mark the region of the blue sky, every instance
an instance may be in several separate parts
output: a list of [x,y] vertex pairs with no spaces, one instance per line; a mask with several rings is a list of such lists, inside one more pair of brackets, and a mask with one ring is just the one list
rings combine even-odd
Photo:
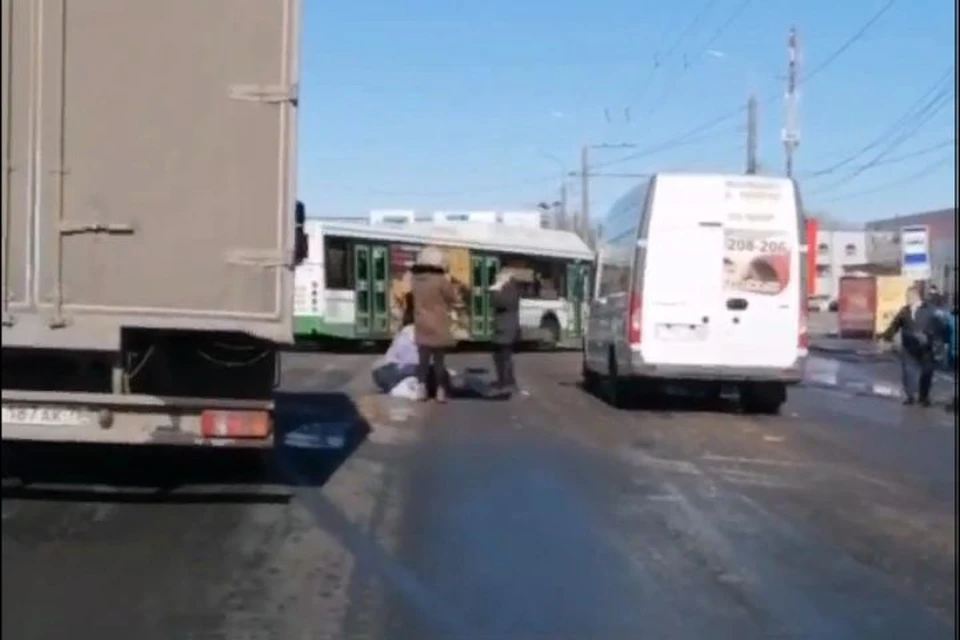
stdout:
[[[362,215],[373,208],[448,209],[521,209],[556,196],[562,165],[577,170],[582,143],[633,143],[644,149],[670,140],[742,106],[751,89],[760,97],[760,162],[768,172],[782,173],[784,163],[781,137],[787,30],[794,23],[801,33],[802,73],[819,67],[887,2],[883,0],[753,0],[737,15],[744,0],[674,0],[670,2],[503,0],[464,3],[436,0],[303,0],[299,191],[313,215]],[[950,69],[954,61],[956,10],[951,0],[899,0],[849,48],[800,87],[800,142],[795,167],[809,208],[848,222],[948,206],[955,202],[955,80],[952,75],[939,87],[948,89],[937,110],[897,123]],[[637,173],[672,169],[743,171],[745,151],[745,115],[740,113],[686,144],[604,168],[606,172]],[[631,186],[630,178],[597,177],[591,182],[593,218],[600,218],[615,198]],[[597,162],[616,161],[630,151],[595,151]],[[875,145],[864,153],[857,153],[887,131],[896,148]],[[810,176],[852,156],[851,161],[827,175]]]

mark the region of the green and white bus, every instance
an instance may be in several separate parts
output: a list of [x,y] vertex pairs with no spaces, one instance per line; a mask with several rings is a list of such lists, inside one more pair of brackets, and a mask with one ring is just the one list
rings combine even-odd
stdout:
[[486,342],[491,336],[492,312],[488,290],[501,266],[509,266],[522,273],[520,317],[524,340],[555,346],[580,346],[593,286],[594,253],[574,232],[469,222],[381,224],[311,220],[305,226],[309,240],[308,257],[295,269],[295,329],[299,340],[330,338],[363,341],[389,340],[398,328],[409,268],[418,250],[429,244],[446,250],[452,279],[462,290],[464,307],[457,321],[460,341]]

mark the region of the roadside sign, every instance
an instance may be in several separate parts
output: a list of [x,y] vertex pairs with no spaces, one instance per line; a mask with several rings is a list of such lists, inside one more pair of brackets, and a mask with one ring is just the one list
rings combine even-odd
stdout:
[[929,228],[925,225],[903,226],[900,231],[901,261],[901,274],[913,280],[928,280],[931,276],[929,237]]

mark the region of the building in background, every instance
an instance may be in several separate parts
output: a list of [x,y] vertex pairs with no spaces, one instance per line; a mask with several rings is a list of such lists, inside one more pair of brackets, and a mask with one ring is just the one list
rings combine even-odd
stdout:
[[832,302],[837,299],[840,278],[851,268],[868,262],[867,241],[868,232],[861,230],[828,229],[821,226],[816,231],[816,239],[810,238],[809,250],[814,252],[815,258],[816,281],[815,296]]
[[819,221],[814,218],[806,218],[806,236],[807,252],[803,255],[806,261],[807,275],[807,294],[808,300],[818,295],[817,284],[817,274],[816,269],[817,261],[816,250],[817,238],[819,231]]
[[880,264],[899,264],[901,258],[900,231],[904,226],[923,225],[928,228],[931,271],[931,282],[935,284],[955,303],[957,294],[957,208],[949,208],[873,221],[865,225],[870,237],[868,245],[868,261]]

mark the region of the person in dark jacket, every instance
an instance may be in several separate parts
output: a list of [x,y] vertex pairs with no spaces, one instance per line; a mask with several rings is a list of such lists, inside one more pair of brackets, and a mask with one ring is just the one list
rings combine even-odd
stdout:
[[493,357],[496,375],[496,388],[505,391],[510,391],[516,388],[513,363],[513,352],[516,344],[520,339],[520,321],[519,317],[520,291],[511,271],[505,268],[498,275],[494,284],[490,287],[491,305],[493,312],[493,329],[491,339],[495,346]]
[[937,347],[944,335],[944,330],[934,308],[923,300],[922,292],[918,286],[912,286],[907,291],[907,302],[894,317],[889,326],[880,336],[881,340],[890,342],[898,332],[901,339],[901,371],[904,396],[904,403],[910,405],[918,401],[923,406],[930,406],[930,393],[935,366],[935,355]]
[[428,384],[432,367],[436,381],[436,402],[445,403],[449,390],[449,378],[445,363],[445,355],[456,343],[451,329],[452,319],[451,314],[459,304],[459,297],[456,289],[447,276],[446,260],[442,251],[435,247],[427,247],[420,251],[412,270],[412,293],[414,313],[414,335],[419,355],[417,374],[419,386],[418,392],[419,400],[424,401],[428,399]]

